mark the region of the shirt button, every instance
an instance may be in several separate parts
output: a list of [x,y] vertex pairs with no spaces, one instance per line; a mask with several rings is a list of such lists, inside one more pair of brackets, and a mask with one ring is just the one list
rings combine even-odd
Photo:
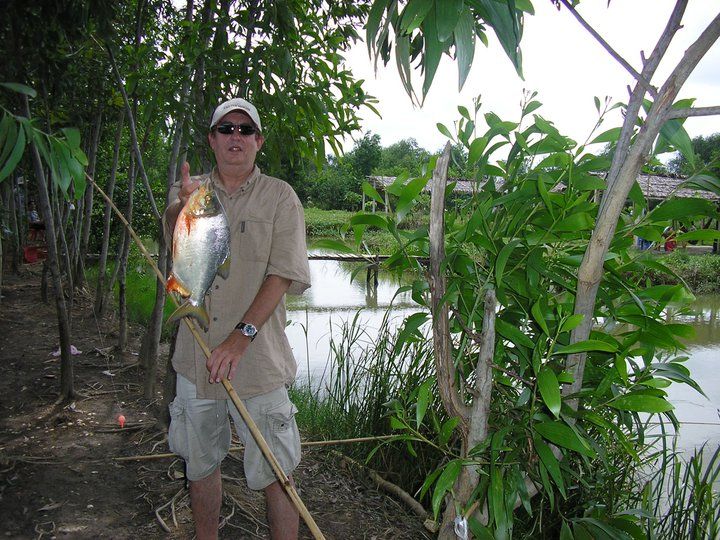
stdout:
[[219,289],[219,285],[215,285],[215,290]]
[[213,317],[213,321],[217,321],[217,317]]

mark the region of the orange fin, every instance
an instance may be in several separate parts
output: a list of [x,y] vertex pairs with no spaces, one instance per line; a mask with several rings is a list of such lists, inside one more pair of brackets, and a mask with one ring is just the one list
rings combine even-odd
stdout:
[[227,279],[230,269],[230,254],[228,253],[225,259],[218,269],[217,274],[224,279]]
[[166,323],[168,324],[176,320],[178,320],[184,317],[190,317],[196,319],[204,331],[207,332],[209,325],[209,315],[204,305],[196,306],[187,301],[176,309],[168,319]]
[[183,297],[187,297],[191,295],[191,292],[179,278],[172,273],[167,280],[166,287],[166,291],[170,292],[174,291],[178,293]]

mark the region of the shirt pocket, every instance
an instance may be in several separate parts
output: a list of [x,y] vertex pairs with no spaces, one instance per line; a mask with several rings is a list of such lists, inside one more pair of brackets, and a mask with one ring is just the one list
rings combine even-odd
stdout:
[[239,224],[239,257],[246,260],[258,261],[266,263],[269,259],[272,241],[272,232],[273,226],[272,222],[251,217],[248,217],[241,220]]

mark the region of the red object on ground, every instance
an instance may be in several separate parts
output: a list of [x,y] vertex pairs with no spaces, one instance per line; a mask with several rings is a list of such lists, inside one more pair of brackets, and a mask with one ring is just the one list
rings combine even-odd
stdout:
[[47,253],[46,249],[38,246],[25,246],[23,249],[23,258],[26,263],[34,263],[40,260],[47,258]]
[[126,420],[124,416],[122,414],[118,416],[117,420],[120,427],[123,428]]

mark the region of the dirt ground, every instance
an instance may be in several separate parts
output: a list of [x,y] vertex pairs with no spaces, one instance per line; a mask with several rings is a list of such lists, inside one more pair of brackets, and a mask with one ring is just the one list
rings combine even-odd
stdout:
[[[115,348],[118,327],[112,316],[99,321],[94,317],[88,295],[77,294],[73,319],[72,345],[80,352],[74,357],[74,384],[77,395],[71,402],[57,403],[60,373],[59,360],[51,354],[58,349],[57,322],[54,303],[44,304],[40,297],[40,263],[24,266],[20,277],[4,272],[0,308],[0,538],[27,539],[117,539],[190,538],[194,537],[182,461],[173,458],[121,461],[116,458],[167,453],[166,433],[157,420],[163,400],[159,389],[155,400],[142,399],[142,370],[136,366],[141,328],[132,328],[130,351],[120,354]],[[301,498],[327,539],[413,539],[430,538],[420,519],[399,502],[374,487],[361,470],[346,468],[328,448],[315,447],[303,450],[303,461],[295,476]],[[230,454],[223,464],[224,490],[220,538],[268,538],[262,495],[245,488],[241,454]],[[307,528],[301,523],[301,538],[312,538]],[[116,420],[121,413],[127,419],[123,429]]]

